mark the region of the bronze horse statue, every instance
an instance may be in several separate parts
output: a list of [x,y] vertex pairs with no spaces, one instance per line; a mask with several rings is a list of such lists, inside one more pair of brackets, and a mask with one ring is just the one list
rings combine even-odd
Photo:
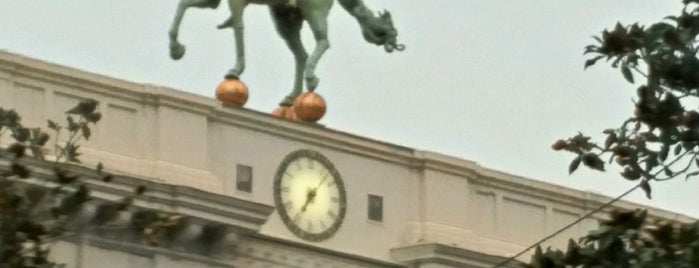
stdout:
[[[228,0],[231,15],[225,22],[218,26],[219,30],[231,26],[234,30],[236,49],[236,62],[234,67],[226,73],[226,78],[238,78],[243,73],[245,66],[243,23],[243,11],[248,4],[261,4],[268,5],[277,30],[295,56],[295,79],[292,92],[279,105],[290,106],[296,97],[302,93],[304,78],[307,90],[312,91],[319,85],[319,80],[315,73],[315,69],[324,52],[329,48],[327,18],[334,1],[330,0]],[[390,13],[386,11],[377,16],[363,4],[362,0],[338,0],[341,6],[357,19],[361,28],[364,39],[369,42],[378,45],[383,46],[386,52],[401,51],[405,48],[403,44],[397,44],[397,32],[393,25]],[[176,60],[182,58],[185,52],[185,48],[177,39],[180,25],[186,10],[191,7],[216,9],[222,0],[180,0],[173,23],[169,32],[170,42],[170,56]],[[309,57],[303,46],[300,35],[301,28],[304,21],[310,26],[316,42],[316,46]]]

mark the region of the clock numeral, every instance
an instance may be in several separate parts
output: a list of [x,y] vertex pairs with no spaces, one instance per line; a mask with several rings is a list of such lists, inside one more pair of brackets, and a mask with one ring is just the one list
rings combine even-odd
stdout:
[[329,175],[329,171],[326,169],[324,169],[320,172],[321,178],[324,178],[328,176]]
[[311,221],[308,221],[307,224],[307,229],[309,232],[313,232],[313,225]]
[[339,203],[339,198],[337,197],[331,197],[331,202],[335,203]]
[[296,170],[300,170],[302,169],[302,165],[300,161],[295,161],[294,164],[294,168],[295,166]]
[[326,230],[327,228],[326,224],[323,222],[325,221],[319,220],[320,225],[322,229],[322,230]]
[[300,223],[301,217],[299,216],[302,216],[299,213],[295,214],[295,215],[292,220],[295,225],[298,225],[299,221]]
[[308,159],[307,165],[308,169],[314,169],[314,161],[312,159]]
[[282,187],[281,190],[281,192],[289,192],[290,188],[289,190],[289,187]]
[[326,185],[329,187],[332,187],[336,185],[334,184],[336,184],[334,180],[329,181]]
[[290,201],[286,201],[288,202],[283,203],[283,206],[287,209],[285,210],[289,210],[293,208],[293,203]]
[[287,172],[286,173],[285,171],[284,176],[286,176],[290,179],[293,179],[293,175],[291,173]]
[[337,217],[337,214],[331,210],[328,210],[326,214],[334,221]]

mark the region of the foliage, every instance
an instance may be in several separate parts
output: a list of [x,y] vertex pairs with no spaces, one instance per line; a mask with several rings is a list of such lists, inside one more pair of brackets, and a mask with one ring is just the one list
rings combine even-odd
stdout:
[[[5,148],[0,149],[0,162],[8,164],[0,166],[0,268],[21,267],[61,267],[48,259],[49,248],[47,244],[72,232],[68,224],[70,217],[79,211],[82,205],[90,200],[90,190],[77,174],[73,174],[64,168],[64,162],[79,163],[79,141],[91,138],[91,126],[98,122],[102,116],[97,110],[98,102],[94,100],[85,100],[66,112],[66,126],[49,120],[48,127],[54,134],[54,156],[46,155],[46,147],[51,135],[39,128],[29,128],[22,125],[20,116],[13,110],[0,109],[0,142],[5,134],[9,134],[14,142]],[[110,221],[118,212],[127,209],[134,197],[142,194],[146,188],[138,187],[132,196],[128,196],[119,202],[105,206],[113,209],[103,209],[94,222],[98,225]],[[40,180],[32,175],[31,167],[26,163],[29,156],[43,161],[53,156],[53,174],[46,180]],[[103,166],[100,162],[95,169],[96,174],[104,181],[109,182],[113,176],[103,170]],[[65,141],[60,141],[60,135],[65,132],[69,136]]]
[[[685,7],[679,16],[667,16],[663,21],[643,27],[637,23],[626,25],[619,23],[611,30],[604,30],[600,36],[593,37],[597,43],[586,47],[584,53],[594,55],[584,63],[586,69],[603,59],[619,70],[623,78],[631,84],[639,84],[634,102],[635,113],[622,123],[620,127],[604,130],[606,138],[602,145],[592,142],[591,138],[580,133],[570,138],[556,141],[551,149],[568,151],[576,155],[569,165],[569,173],[575,172],[581,164],[596,170],[604,171],[606,163],[615,163],[622,169],[621,176],[630,181],[636,181],[651,199],[651,183],[673,179],[682,176],[686,179],[699,175],[699,111],[695,108],[685,108],[699,101],[699,65],[697,36],[699,32],[699,0],[683,0]],[[548,249],[544,251],[538,246],[530,263],[523,266],[532,268],[595,267],[646,268],[699,267],[699,222],[685,224],[666,222],[649,222],[646,218],[646,211],[613,211],[608,220],[601,222],[600,228],[592,231],[577,242],[571,239],[565,251]]]
[[699,0],[684,0],[685,7],[679,16],[669,16],[662,21],[644,27],[636,23],[627,26],[619,23],[611,30],[604,30],[600,36],[595,36],[596,44],[585,47],[585,54],[593,55],[583,66],[587,68],[594,65],[603,59],[619,70],[623,78],[631,84],[639,84],[634,101],[634,114],[622,123],[620,127],[603,130],[607,138],[601,145],[592,141],[590,137],[580,134],[570,138],[556,141],[551,147],[555,150],[564,150],[576,154],[569,167],[569,172],[573,173],[582,164],[592,169],[605,171],[605,158],[610,164],[614,162],[621,168],[621,176],[629,180],[638,182],[649,198],[651,198],[651,183],[657,181],[665,181],[681,176],[688,178],[699,175],[699,113],[696,108],[686,108],[690,105],[696,105],[699,98],[699,57],[697,59],[699,26]]
[[611,213],[610,220],[602,222],[600,228],[583,237],[577,242],[570,239],[566,251],[547,249],[545,254],[539,246],[529,263],[523,267],[538,268],[591,267],[647,268],[682,268],[699,267],[699,222],[684,224],[665,222],[657,222],[649,223],[646,217],[646,211],[637,210],[635,211],[618,211]]

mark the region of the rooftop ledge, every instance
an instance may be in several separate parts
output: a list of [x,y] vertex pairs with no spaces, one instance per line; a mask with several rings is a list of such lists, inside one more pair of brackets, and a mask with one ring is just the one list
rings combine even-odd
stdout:
[[[273,117],[269,114],[244,108],[223,107],[214,99],[165,87],[155,85],[134,83],[22,56],[4,51],[0,51],[0,79],[3,71],[11,76],[18,75],[76,87],[98,94],[156,106],[163,105],[207,116],[210,120],[286,138],[331,149],[372,158],[420,170],[432,170],[462,177],[473,183],[544,198],[578,206],[583,203],[591,207],[610,201],[609,197],[586,191],[581,191],[514,175],[482,167],[475,162],[441,154],[392,144],[325,127],[318,124],[289,121]],[[695,219],[684,215],[622,201],[617,201],[614,207],[623,208],[643,208],[662,218],[688,222]],[[194,190],[180,189],[185,192]]]

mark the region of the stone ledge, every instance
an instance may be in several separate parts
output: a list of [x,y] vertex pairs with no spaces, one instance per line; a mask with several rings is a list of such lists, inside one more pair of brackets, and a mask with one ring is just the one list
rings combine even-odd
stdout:
[[[442,267],[469,267],[488,268],[493,266],[506,259],[506,258],[484,254],[469,250],[437,243],[426,243],[407,246],[391,249],[391,256],[397,261],[409,265],[436,264],[444,265]],[[520,262],[514,261],[502,267],[520,267]]]

